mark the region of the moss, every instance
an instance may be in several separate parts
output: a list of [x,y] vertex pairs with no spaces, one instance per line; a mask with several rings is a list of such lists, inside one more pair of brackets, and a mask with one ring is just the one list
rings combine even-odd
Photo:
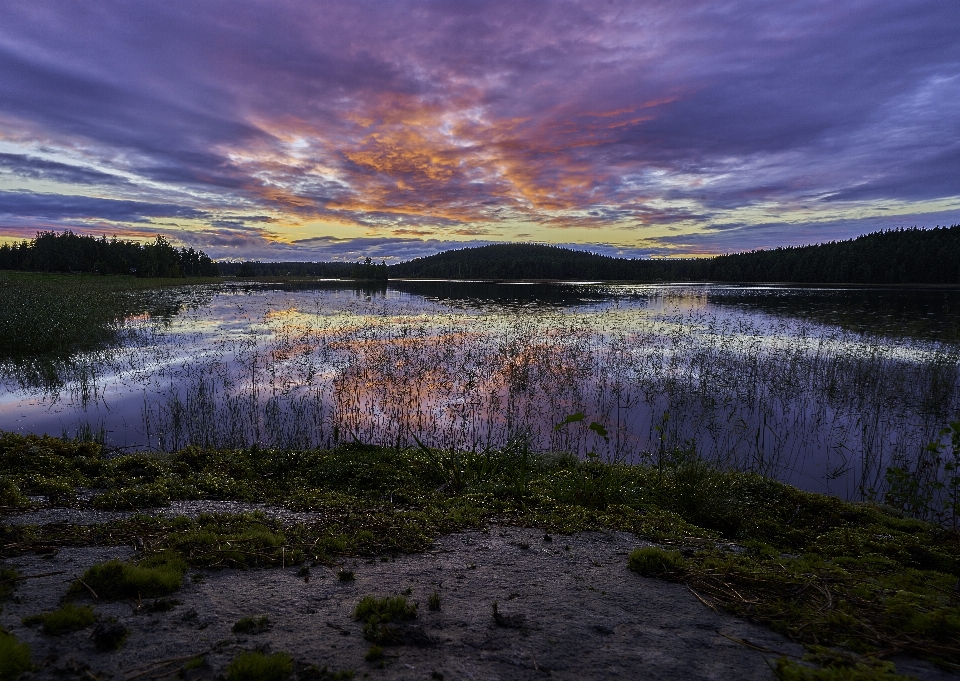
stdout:
[[32,668],[30,647],[26,644],[19,642],[13,635],[0,629],[0,681],[13,681],[23,673]]
[[15,568],[0,568],[0,601],[9,597],[15,589],[20,579],[20,574]]
[[282,681],[290,676],[293,671],[293,663],[291,657],[285,653],[279,652],[268,655],[260,651],[242,652],[234,658],[226,669],[226,681]]
[[403,632],[399,627],[395,626],[416,618],[417,614],[417,604],[409,604],[405,596],[378,598],[371,596],[365,596],[357,605],[354,611],[354,618],[363,623],[363,634],[366,639],[376,644],[383,645],[394,645],[403,641]]
[[256,634],[266,632],[270,627],[270,620],[266,617],[246,617],[239,620],[233,625],[232,630],[234,633],[245,634]]
[[93,566],[87,570],[81,578],[71,586],[70,593],[74,595],[89,593],[87,589],[92,589],[98,597],[107,600],[150,598],[165,596],[179,589],[187,566],[186,562],[174,554],[165,553],[151,557],[137,564],[113,560]]
[[681,553],[677,551],[668,551],[658,547],[648,547],[638,548],[631,552],[628,558],[628,565],[629,569],[642,575],[650,577],[658,576],[681,575],[685,566],[685,562]]
[[895,664],[873,658],[840,652],[817,646],[803,658],[804,664],[785,658],[778,659],[774,670],[779,681],[912,681],[913,677],[897,674]]
[[26,496],[22,494],[21,490],[15,482],[6,476],[0,476],[0,506],[15,507],[28,505],[29,501]]
[[24,617],[22,621],[25,626],[41,626],[43,633],[55,636],[61,635],[84,629],[94,624],[97,618],[91,606],[78,606],[69,602],[57,610],[43,614]]
[[830,644],[860,651],[882,649],[960,664],[956,604],[949,597],[960,574],[960,535],[877,505],[852,503],[803,491],[756,475],[714,470],[689,452],[672,452],[661,467],[614,465],[559,456],[535,455],[518,447],[479,453],[349,446],[312,451],[186,449],[169,455],[134,454],[107,460],[98,444],[0,433],[0,471],[24,493],[59,489],[65,503],[77,503],[78,487],[98,487],[107,490],[98,504],[130,508],[163,500],[144,496],[155,493],[168,498],[230,499],[284,504],[318,512],[316,522],[287,524],[256,514],[205,515],[195,519],[137,517],[95,526],[0,526],[4,548],[10,554],[58,545],[122,544],[149,537],[148,554],[171,552],[193,567],[232,568],[302,565],[306,560],[333,566],[341,556],[371,556],[423,551],[441,534],[484,525],[488,520],[540,527],[553,534],[595,530],[631,532],[670,551],[683,548],[684,570],[659,573],[669,579],[682,579],[714,605],[767,624],[800,642]]

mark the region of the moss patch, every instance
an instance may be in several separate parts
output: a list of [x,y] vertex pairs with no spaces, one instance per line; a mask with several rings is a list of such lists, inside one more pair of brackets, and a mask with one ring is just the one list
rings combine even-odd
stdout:
[[280,652],[269,655],[259,651],[242,652],[232,660],[226,671],[226,681],[282,681],[290,676],[293,671],[293,662],[288,654]]
[[371,596],[366,596],[357,605],[354,611],[354,618],[363,623],[363,634],[366,639],[378,645],[395,645],[403,642],[403,632],[397,625],[415,619],[417,615],[417,604],[409,604],[405,596],[378,598]]
[[21,674],[32,668],[30,647],[26,644],[20,642],[10,633],[0,630],[0,681],[13,681]]
[[71,586],[69,593],[73,595],[87,594],[91,588],[98,598],[109,600],[152,598],[168,595],[179,589],[187,566],[186,562],[176,554],[162,553],[146,559],[139,564],[113,560],[93,566],[87,570],[81,578]]
[[88,606],[79,606],[69,602],[57,610],[48,613],[24,617],[22,621],[25,626],[40,626],[43,633],[55,636],[61,635],[84,629],[94,624],[97,618],[92,607]]

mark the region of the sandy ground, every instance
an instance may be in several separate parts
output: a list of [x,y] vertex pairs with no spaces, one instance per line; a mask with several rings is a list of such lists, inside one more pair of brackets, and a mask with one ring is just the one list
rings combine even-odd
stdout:
[[[93,563],[112,558],[128,558],[132,548],[65,548],[52,558],[25,556],[5,562],[27,575],[60,571],[64,574],[23,581],[0,615],[0,624],[30,644],[43,670],[24,676],[33,679],[154,679],[175,677],[188,656],[207,652],[207,666],[189,673],[186,678],[217,678],[237,652],[255,649],[288,652],[298,664],[354,670],[358,679],[684,679],[773,679],[770,666],[779,654],[802,655],[803,648],[762,627],[708,609],[684,586],[641,577],[626,569],[627,554],[643,542],[625,533],[588,533],[547,538],[541,530],[495,526],[486,531],[474,531],[440,538],[431,551],[421,554],[343,563],[357,575],[354,582],[340,582],[332,570],[314,566],[307,581],[295,569],[191,571],[169,612],[149,613],[151,602],[93,603],[100,617],[115,617],[131,631],[124,647],[115,653],[96,652],[88,630],[53,638],[21,625],[20,617],[55,609],[72,579]],[[420,605],[406,645],[387,647],[383,663],[365,661],[369,646],[351,612],[364,595],[404,595]],[[267,616],[273,624],[267,632],[254,635],[234,635],[231,625],[244,616]],[[898,661],[900,671],[931,680],[954,678],[918,661]],[[441,597],[441,610],[430,611],[426,603],[435,589]],[[503,617],[499,625],[491,615],[494,601]]]

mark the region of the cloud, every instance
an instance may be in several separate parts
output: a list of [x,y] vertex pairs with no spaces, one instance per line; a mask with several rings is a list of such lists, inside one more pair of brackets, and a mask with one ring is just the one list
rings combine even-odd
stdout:
[[129,181],[116,175],[89,168],[66,164],[21,154],[0,153],[0,173],[4,172],[23,178],[58,182],[70,184],[93,185],[130,185]]
[[[391,3],[213,0],[188,5],[103,2],[91,7],[36,0],[0,7],[0,176],[99,187],[99,199],[0,196],[10,229],[41,222],[68,227],[87,220],[140,224],[162,218],[191,218],[197,237],[263,253],[309,223],[408,237],[487,237],[518,232],[551,242],[569,242],[573,229],[611,245],[630,233],[631,247],[646,252],[652,237],[667,251],[747,244],[762,231],[764,243],[786,243],[827,230],[839,235],[890,203],[908,204],[906,213],[931,216],[960,194],[960,46],[955,37],[960,5],[940,0],[860,0],[849,4],[806,0],[786,5],[750,0],[695,0],[681,5],[665,0],[469,0],[398,0]],[[710,225],[737,223],[745,228],[718,230]],[[960,222],[960,209],[945,222]]]
[[207,213],[193,208],[171,204],[163,204],[72,195],[49,194],[26,191],[0,191],[0,216],[11,216],[31,218],[42,218],[50,220],[65,219],[96,219],[112,221],[143,222],[155,218],[205,218]]

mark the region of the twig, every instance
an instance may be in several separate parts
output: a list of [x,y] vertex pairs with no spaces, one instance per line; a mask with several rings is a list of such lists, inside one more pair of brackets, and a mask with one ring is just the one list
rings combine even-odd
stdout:
[[697,598],[701,602],[715,612],[718,612],[717,608],[711,603],[706,600],[689,585],[685,585]]
[[77,581],[79,582],[91,593],[95,600],[99,600],[99,596],[97,594],[93,589],[80,578],[78,576]]
[[126,681],[130,681],[155,672],[169,665],[190,660],[200,656],[206,655],[224,643],[225,642],[221,641],[207,649],[203,651],[185,656],[170,659],[158,662],[152,663],[138,671],[134,675],[127,677]]
[[3,584],[45,577],[65,574],[65,571],[54,571],[56,572],[51,572],[32,575],[20,576],[3,580],[0,580],[0,584]]

